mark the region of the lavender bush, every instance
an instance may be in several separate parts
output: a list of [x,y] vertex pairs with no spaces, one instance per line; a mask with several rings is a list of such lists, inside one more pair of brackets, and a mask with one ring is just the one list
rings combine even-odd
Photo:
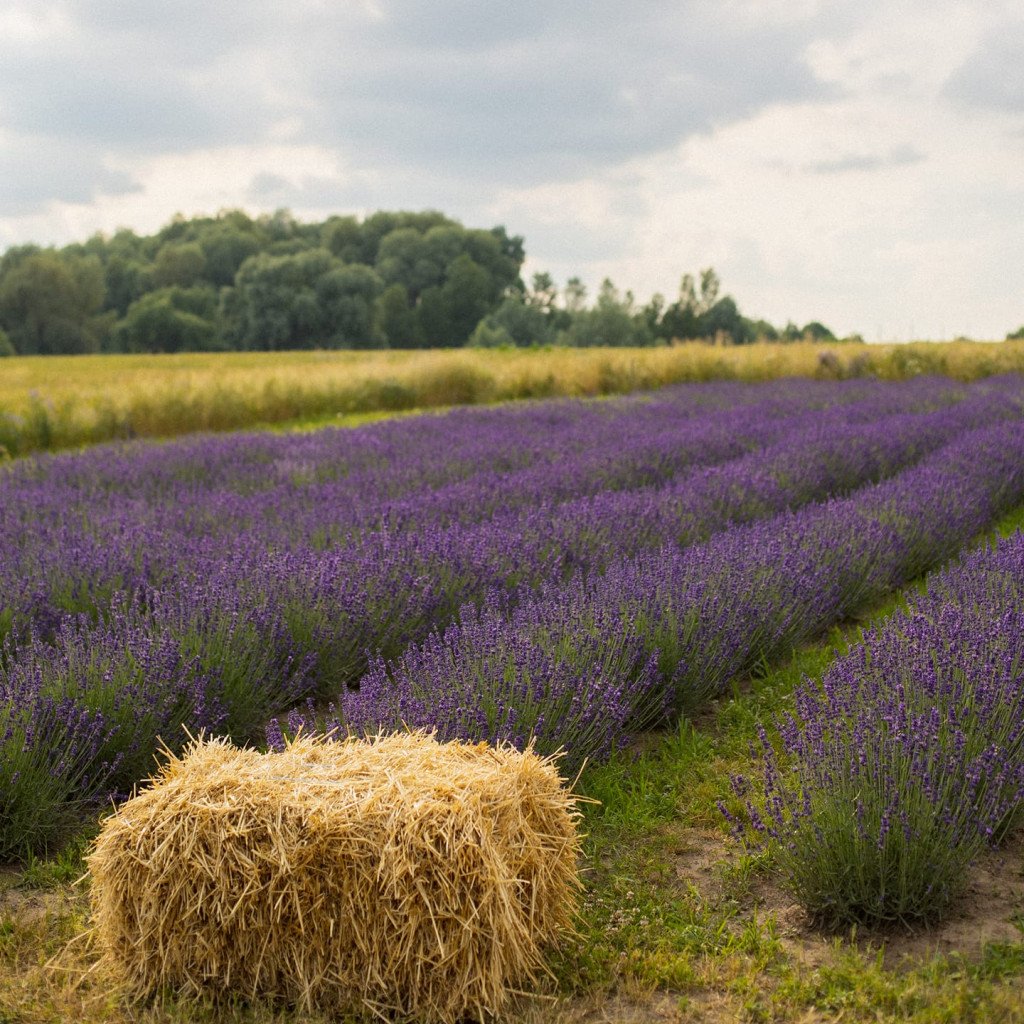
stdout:
[[566,770],[575,771],[586,758],[605,758],[627,734],[627,727],[640,717],[660,718],[656,681],[656,657],[645,655],[634,625],[613,609],[601,609],[547,621],[538,629],[537,608],[527,603],[507,616],[466,608],[460,620],[388,664],[379,658],[360,682],[359,690],[344,696],[343,713],[346,726],[363,734],[402,724],[435,727],[442,739],[469,738],[495,743],[506,740],[523,749],[532,739],[545,755],[564,749]]
[[120,762],[102,761],[99,755],[109,742],[111,730],[102,717],[72,701],[40,696],[34,689],[24,696],[14,689],[0,690],[0,862],[54,846],[80,818],[83,809],[92,806],[115,788],[114,779]]
[[928,594],[894,616],[833,665],[818,686],[808,679],[796,692],[795,713],[780,724],[781,759],[764,735],[764,797],[748,807],[754,827],[769,841],[792,892],[813,916],[828,924],[903,922],[938,917],[963,890],[969,865],[984,846],[997,842],[1020,817],[1024,782],[1024,536],[1020,532],[993,551],[983,550],[931,581]]

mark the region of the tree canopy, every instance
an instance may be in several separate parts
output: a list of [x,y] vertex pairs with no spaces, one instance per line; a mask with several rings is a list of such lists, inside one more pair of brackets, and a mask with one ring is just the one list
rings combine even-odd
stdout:
[[682,276],[678,297],[671,304],[657,294],[643,307],[606,278],[589,306],[586,286],[574,276],[560,290],[549,273],[535,273],[528,287],[520,277],[525,255],[523,238],[508,234],[505,227],[469,228],[437,211],[381,211],[364,218],[334,215],[321,223],[301,223],[286,210],[254,218],[240,210],[225,210],[215,216],[176,217],[155,234],[143,237],[127,228],[61,248],[13,247],[0,257],[0,355],[113,351],[150,352],[223,349],[268,350],[307,348],[419,348],[476,345],[648,345],[695,338],[740,344],[760,338],[833,338],[818,322],[777,330],[764,320],[746,320],[712,268]]

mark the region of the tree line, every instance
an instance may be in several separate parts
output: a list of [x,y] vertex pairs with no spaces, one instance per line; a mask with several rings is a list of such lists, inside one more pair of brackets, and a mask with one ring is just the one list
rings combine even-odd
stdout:
[[438,212],[378,212],[368,217],[334,216],[320,223],[301,223],[286,210],[254,218],[237,209],[211,216],[177,217],[154,235],[143,236],[126,229],[56,249],[30,245],[11,247],[0,258],[0,355],[336,348],[418,348],[462,346],[597,345],[652,345],[676,339],[709,339],[738,345],[756,340],[833,339],[832,333],[819,322],[776,329],[769,322],[744,318],[732,296],[720,295],[720,281],[712,268],[683,276],[678,295],[671,303],[659,294],[642,306],[606,278],[591,302],[582,281],[572,277],[560,290],[548,273],[536,273],[527,285],[520,275],[525,256],[523,239],[501,228],[468,228]]

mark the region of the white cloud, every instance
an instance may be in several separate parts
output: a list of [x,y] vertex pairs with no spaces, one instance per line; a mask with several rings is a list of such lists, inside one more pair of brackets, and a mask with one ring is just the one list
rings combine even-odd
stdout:
[[[284,145],[222,147],[179,154],[113,161],[111,171],[139,183],[138,189],[123,195],[103,195],[86,202],[52,201],[44,210],[0,220],[0,242],[11,244],[20,239],[36,238],[81,239],[98,230],[109,232],[126,225],[142,232],[153,232],[179,211],[187,216],[241,206],[262,206],[273,209],[286,204],[278,199],[299,199],[303,190],[313,183],[317,190],[312,203],[291,202],[295,214],[311,218],[325,217],[342,204],[329,202],[326,193],[332,182],[340,198],[359,178],[347,170],[335,152],[324,147]],[[277,181],[265,203],[253,203],[254,185],[257,191],[261,179]]]
[[64,0],[42,5],[0,0],[0,244],[64,242],[123,225],[151,232],[179,211],[188,214],[241,205],[255,212],[287,205],[304,219],[384,208],[438,208],[471,224],[499,223],[525,237],[532,269],[582,276],[594,287],[605,274],[644,298],[656,289],[673,296],[681,274],[714,264],[745,312],[778,321],[820,319],[841,332],[997,336],[1024,320],[1016,271],[1024,259],[1024,103],[1018,55],[1024,27],[1015,0],[957,0],[843,3],[836,0],[638,0],[633,6],[602,0],[583,6],[497,0],[367,0],[219,5],[200,0]]
[[[779,106],[631,166],[629,189],[643,214],[617,219],[610,210],[625,186],[613,176],[509,195],[507,205],[524,209],[553,234],[571,235],[577,224],[614,233],[615,251],[588,267],[591,285],[605,274],[642,295],[657,289],[673,296],[681,274],[714,264],[745,312],[775,321],[821,319],[841,333],[861,332],[868,338],[950,337],[959,334],[1000,337],[1024,316],[1016,281],[1024,252],[1019,213],[1024,208],[1023,143],[1011,150],[1000,125],[910,97],[900,108],[854,97],[823,105]],[[571,251],[556,264],[560,274],[570,271]],[[835,164],[821,174],[825,160]]]

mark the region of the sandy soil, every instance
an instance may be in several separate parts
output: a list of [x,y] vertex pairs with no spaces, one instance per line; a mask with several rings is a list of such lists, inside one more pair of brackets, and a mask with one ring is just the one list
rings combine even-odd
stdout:
[[[930,926],[874,931],[861,929],[852,940],[865,952],[883,950],[883,963],[889,969],[916,964],[955,951],[970,959],[980,955],[986,942],[1021,942],[1024,936],[1019,922],[1024,922],[1024,833],[1017,833],[997,851],[989,851],[974,865],[964,894],[943,920]],[[743,921],[756,912],[760,918],[773,913],[780,926],[780,937],[789,952],[810,967],[828,961],[835,935],[818,929],[777,883],[770,879],[754,878],[749,893],[741,897],[738,920]],[[708,900],[715,901],[727,895],[722,867],[736,863],[740,851],[719,833],[711,830],[680,829],[675,854],[675,871],[680,881],[692,883]]]

